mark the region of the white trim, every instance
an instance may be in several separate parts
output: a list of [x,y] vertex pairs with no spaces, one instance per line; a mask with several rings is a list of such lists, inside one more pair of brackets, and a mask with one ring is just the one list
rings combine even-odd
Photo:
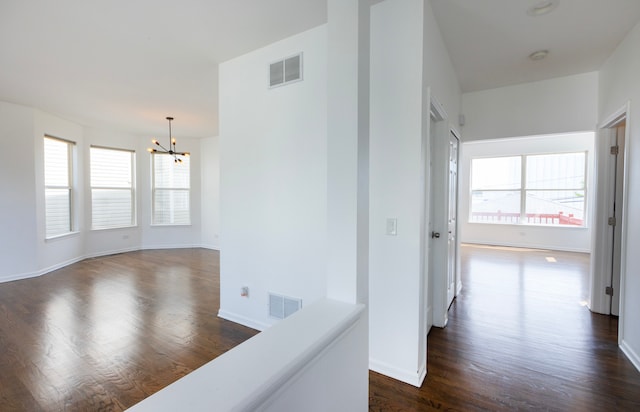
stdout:
[[[129,411],[173,411],[183,409],[206,411],[309,410],[332,410],[333,400],[338,397],[347,410],[365,410],[367,403],[367,383],[366,358],[362,351],[366,349],[366,308],[362,305],[355,305],[324,299],[309,306],[266,331],[255,336],[132,407]],[[315,382],[323,382],[343,374],[343,368],[348,368],[350,373],[334,382],[329,382],[319,390],[309,387]]]
[[599,124],[598,129],[609,128],[619,122],[623,117],[627,117],[630,112],[630,101],[626,101],[628,102],[610,115],[602,122]]
[[628,345],[626,341],[623,340],[620,344],[620,348],[622,351],[631,362],[638,371],[640,371],[640,356]]
[[369,358],[369,369],[376,372],[400,381],[414,386],[420,388],[426,376],[426,365],[422,366],[419,371],[413,372],[398,368],[382,362]]
[[506,141],[511,142],[518,141],[522,141],[541,138],[542,137],[567,136],[584,134],[585,133],[593,133],[593,130],[583,130],[585,131],[562,132],[558,133],[538,134],[539,135],[520,136],[506,137],[490,139],[482,139],[478,140],[464,141],[464,144],[469,146],[489,144],[492,143],[501,143]]
[[82,260],[107,256],[118,254],[138,251],[143,249],[136,247],[128,247],[130,248],[115,249],[115,250],[99,252],[85,255],[83,259],[79,259]]
[[154,250],[175,249],[183,249],[198,248],[202,247],[198,244],[199,245],[193,244],[163,244],[159,245],[146,245],[139,248],[139,250]]
[[212,245],[194,244],[192,245],[167,245],[134,247],[118,249],[87,254],[52,265],[48,267],[31,272],[12,274],[4,276],[0,275],[0,283],[8,282],[27,279],[38,277],[68,266],[88,259],[124,253],[148,250],[179,249],[192,249],[199,248],[219,251],[219,248]]
[[[594,172],[596,176],[603,176],[597,183],[598,194],[595,206],[592,236],[591,286],[589,308],[593,313],[610,314],[610,297],[604,294],[604,288],[610,284],[606,274],[611,272],[607,267],[611,257],[605,255],[610,248],[612,240],[605,220],[609,212],[608,206],[600,203],[599,199],[609,199],[609,195],[603,196],[602,190],[607,192],[608,188],[605,180],[609,175],[609,166],[610,162],[608,153],[609,143],[608,139],[611,135],[611,128],[624,119],[626,120],[624,153],[622,217],[617,226],[621,228],[620,285],[620,302],[618,340],[620,346],[624,339],[624,304],[626,271],[628,206],[628,189],[629,175],[628,153],[630,153],[630,124],[631,104],[628,100],[627,103],[610,115],[602,122],[598,126],[595,144],[596,158],[596,167]],[[604,159],[602,164],[597,163]]]
[[464,244],[482,245],[493,246],[499,246],[519,248],[525,248],[545,250],[563,251],[567,252],[586,253],[588,254],[591,253],[591,249],[578,248],[574,248],[568,245],[566,246],[554,246],[553,249],[550,249],[548,244],[529,243],[523,242],[505,242],[501,241],[497,242],[492,242],[483,240],[465,239]]
[[436,119],[436,121],[440,121],[447,120],[448,116],[444,107],[435,96],[431,92],[430,86],[429,88],[429,93],[430,111],[430,115],[433,115]]
[[82,232],[78,231],[71,231],[73,232],[69,232],[62,234],[50,237],[47,237],[44,239],[45,243],[53,242],[67,238],[74,237],[80,234]]
[[215,244],[203,244],[199,247],[206,249],[217,251],[220,251],[220,246]]
[[269,328],[271,325],[248,318],[244,316],[240,315],[221,309],[218,312],[218,317],[239,324],[259,331],[263,331]]
[[[629,204],[628,200],[629,184],[629,153],[631,153],[631,138],[630,134],[631,126],[631,102],[628,101],[625,108],[625,136],[623,160],[623,206],[621,226],[621,252],[620,277],[619,306],[620,304],[619,315],[618,342],[620,346],[624,341],[624,320],[625,316],[624,307],[626,291],[627,256],[628,214]],[[638,361],[634,365],[640,370]],[[636,354],[636,360],[638,359]]]

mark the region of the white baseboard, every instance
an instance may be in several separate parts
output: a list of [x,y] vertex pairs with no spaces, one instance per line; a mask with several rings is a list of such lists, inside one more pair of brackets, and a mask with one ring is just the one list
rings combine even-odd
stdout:
[[62,268],[82,261],[88,259],[143,250],[166,249],[176,249],[199,248],[218,250],[214,248],[199,244],[197,245],[164,245],[154,246],[134,247],[97,252],[88,254],[61,262],[39,270],[32,272],[2,276],[0,278],[0,283],[8,282],[38,277]]
[[369,369],[376,372],[416,387],[421,387],[426,375],[426,366],[421,367],[421,370],[414,372],[407,371],[370,358],[369,361]]
[[639,372],[640,370],[640,356],[627,344],[625,340],[623,340],[620,345],[620,347],[623,352],[635,367]]
[[0,283],[10,282],[20,280],[32,278],[36,277],[41,276],[41,274],[37,272],[28,272],[30,273],[25,273],[8,275],[0,277]]
[[199,246],[202,248],[211,250],[220,251],[220,249],[219,245],[211,244],[203,244]]
[[479,239],[466,239],[461,242],[470,246],[478,245],[485,246],[489,246],[521,248],[535,249],[546,250],[552,250],[569,252],[584,253],[591,253],[590,249],[578,248],[574,248],[569,246],[563,245],[556,245],[552,247],[548,245],[544,244],[530,243],[508,242],[497,242],[487,241]]
[[220,309],[218,313],[218,317],[259,331],[263,331],[271,326],[271,325],[261,322],[230,312]]
[[124,253],[132,252],[141,250],[140,248],[136,247],[130,247],[132,248],[127,248],[119,249],[108,251],[103,251],[85,255],[85,256],[80,259],[76,260],[79,261],[87,259],[107,256]]
[[195,248],[199,248],[202,246],[199,244],[161,244],[159,245],[145,245],[139,248],[138,250],[154,250],[175,249],[184,249]]

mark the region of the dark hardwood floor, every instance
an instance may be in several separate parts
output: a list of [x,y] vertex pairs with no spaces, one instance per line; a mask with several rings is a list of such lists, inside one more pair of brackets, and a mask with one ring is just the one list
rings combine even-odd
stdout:
[[201,249],[165,251],[142,251],[86,260],[38,278],[0,284],[0,411],[119,411],[131,406],[254,335],[256,331],[218,318],[219,298],[219,252]]
[[[136,252],[87,260],[38,278],[0,284],[0,411],[116,411],[125,409],[256,334],[254,330],[217,318],[219,303],[219,253],[202,249],[181,250]],[[428,340],[428,375],[421,389],[370,372],[370,411],[486,410],[640,411],[640,374],[616,347],[617,319],[590,313],[584,305],[588,291],[588,256],[580,254],[538,251],[522,251],[464,246],[462,250],[464,292],[452,303],[448,328],[431,330]]]
[[570,411],[640,411],[640,374],[617,347],[617,318],[593,314],[587,309],[589,257],[583,254],[500,248],[484,248],[466,245],[462,247],[462,272],[463,290],[450,308],[449,325],[444,329],[433,328],[428,338],[428,373],[422,388],[416,388],[370,372],[370,411],[376,411],[483,410],[496,411],[531,410]]

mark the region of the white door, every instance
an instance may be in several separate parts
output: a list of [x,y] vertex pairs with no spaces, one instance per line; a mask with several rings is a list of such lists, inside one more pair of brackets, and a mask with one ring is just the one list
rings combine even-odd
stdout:
[[459,142],[456,136],[450,131],[445,122],[437,122],[431,141],[431,162],[432,166],[431,185],[431,228],[430,269],[433,325],[439,327],[445,327],[448,321],[448,310],[456,294],[458,252],[457,241],[457,220],[458,200],[457,196],[458,176],[458,160]]
[[448,185],[447,189],[448,193],[448,224],[447,247],[447,298],[446,302],[447,310],[456,294],[457,252],[457,220],[458,198],[457,194],[458,178],[458,155],[459,143],[457,138],[453,133],[449,133],[449,174]]

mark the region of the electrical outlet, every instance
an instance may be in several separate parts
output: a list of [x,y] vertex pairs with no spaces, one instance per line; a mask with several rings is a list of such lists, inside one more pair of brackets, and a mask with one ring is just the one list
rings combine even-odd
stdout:
[[243,286],[241,289],[241,296],[244,297],[249,297],[249,288],[247,286]]

